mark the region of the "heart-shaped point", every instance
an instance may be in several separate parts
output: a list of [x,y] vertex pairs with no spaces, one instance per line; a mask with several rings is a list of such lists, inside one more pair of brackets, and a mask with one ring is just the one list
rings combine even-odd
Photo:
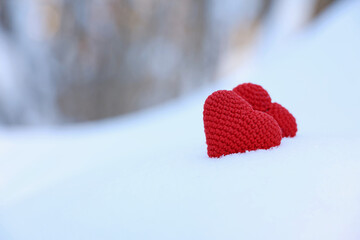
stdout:
[[206,139],[208,153],[209,157],[220,157],[224,155],[249,151],[260,149],[268,149],[280,145],[282,137],[282,133],[278,124],[274,118],[267,114],[253,109],[250,104],[233,91],[220,90],[215,92],[208,97],[205,102],[203,116]]
[[295,117],[284,107],[279,104],[271,102],[271,98],[269,94],[262,86],[250,83],[246,83],[238,85],[233,91],[243,98],[256,110],[260,111],[265,112],[273,117],[278,123],[282,131],[282,137],[295,137],[297,130],[297,125]]

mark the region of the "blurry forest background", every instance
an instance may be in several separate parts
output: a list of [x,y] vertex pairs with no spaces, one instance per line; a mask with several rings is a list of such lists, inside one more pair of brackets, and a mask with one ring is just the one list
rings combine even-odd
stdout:
[[217,79],[225,56],[232,52],[240,53],[244,51],[261,37],[260,30],[265,28],[274,17],[284,22],[283,15],[291,14],[284,5],[292,5],[292,9],[299,14],[299,25],[307,25],[335,0],[180,0],[35,0],[0,0],[0,125],[27,125],[60,124],[98,120],[142,109],[181,95]]

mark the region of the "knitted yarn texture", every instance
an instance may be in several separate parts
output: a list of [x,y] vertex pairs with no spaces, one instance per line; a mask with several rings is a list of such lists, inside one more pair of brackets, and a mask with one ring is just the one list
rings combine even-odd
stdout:
[[284,107],[277,103],[272,103],[269,109],[266,113],[272,116],[278,123],[282,131],[282,136],[285,137],[295,137],[297,132],[297,125],[295,117]]
[[281,129],[275,119],[266,113],[260,111],[254,110],[250,104],[233,91],[220,90],[213,93],[206,100],[204,106],[203,116],[207,147],[208,157],[219,157],[234,153],[240,153],[260,149],[268,149],[280,145],[282,137]]
[[297,130],[297,125],[295,117],[284,107],[277,103],[273,103],[269,94],[264,88],[259,85],[254,84],[250,83],[246,83],[239,85],[232,90],[243,98],[256,110],[260,111],[265,112],[273,117],[278,123],[282,131],[282,137],[295,137]]
[[269,108],[271,104],[271,98],[267,91],[262,87],[262,86],[250,83],[246,83],[239,85],[232,90],[239,95],[250,104],[253,108],[255,110],[266,112]]

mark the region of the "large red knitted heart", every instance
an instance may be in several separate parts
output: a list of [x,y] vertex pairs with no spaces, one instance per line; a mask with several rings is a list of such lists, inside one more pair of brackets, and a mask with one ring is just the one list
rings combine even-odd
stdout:
[[260,111],[265,112],[273,117],[278,123],[282,131],[282,137],[295,137],[297,130],[297,125],[296,120],[292,114],[285,108],[279,104],[271,102],[271,98],[267,91],[259,85],[254,84],[250,83],[246,83],[240,85],[233,89],[233,91],[245,99],[254,109]]
[[253,110],[252,106],[233,91],[220,90],[215,92],[208,97],[205,102],[203,116],[208,154],[211,157],[218,157],[234,153],[242,153],[248,151],[260,149],[268,149],[272,147],[280,145],[282,136],[280,127],[274,118],[267,114],[262,112]]

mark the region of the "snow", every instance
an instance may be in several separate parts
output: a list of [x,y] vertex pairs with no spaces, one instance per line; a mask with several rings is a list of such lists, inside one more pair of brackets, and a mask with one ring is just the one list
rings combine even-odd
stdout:
[[[64,127],[57,129],[1,129],[0,134],[0,240],[15,239],[202,239],[360,239],[360,209],[360,128],[359,63],[360,57],[359,2],[345,1],[331,9],[313,26],[286,45],[271,50],[258,61],[253,74],[245,78],[241,72],[185,98],[123,117],[102,122]],[[284,104],[297,117],[299,132],[297,137],[283,140],[281,146],[277,148],[227,156],[219,159],[209,159],[206,154],[205,137],[203,131],[202,114],[203,102],[210,93],[219,89],[229,89],[244,80],[262,84],[270,93],[274,100]]]

